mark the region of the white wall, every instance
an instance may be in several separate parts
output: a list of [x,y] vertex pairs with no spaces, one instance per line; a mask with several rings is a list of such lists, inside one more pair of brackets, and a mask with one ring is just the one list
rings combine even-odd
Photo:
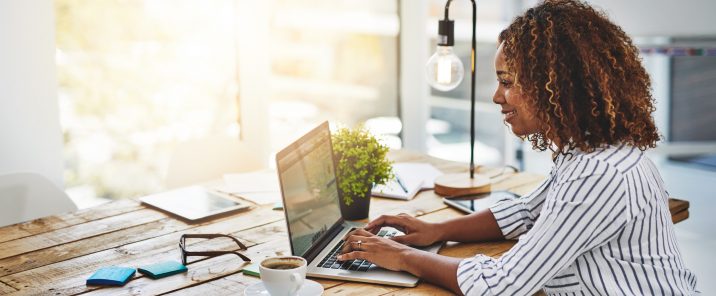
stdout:
[[[612,21],[621,26],[628,35],[635,36],[676,36],[683,37],[716,35],[716,18],[714,14],[716,10],[716,0],[683,0],[679,1],[669,0],[584,0],[596,8],[606,11]],[[537,4],[539,0],[524,0],[523,4],[525,9]]]
[[621,26],[629,34],[633,36],[695,36],[716,35],[716,18],[714,14],[716,10],[716,0],[683,0],[679,1],[669,0],[589,0],[588,2],[606,11],[612,20]]
[[53,9],[53,2],[49,0],[1,0],[0,5],[0,174],[23,171],[41,174],[63,189],[63,172],[62,141],[56,87],[56,70],[54,58],[55,50],[55,31]]

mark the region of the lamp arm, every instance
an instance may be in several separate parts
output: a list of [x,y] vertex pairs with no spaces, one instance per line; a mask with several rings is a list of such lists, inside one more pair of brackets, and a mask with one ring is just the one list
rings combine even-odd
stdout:
[[[476,54],[476,0],[471,0],[472,6],[472,31],[471,54],[471,98],[470,131],[470,167],[469,165],[470,178],[474,178],[475,163],[474,158],[475,132],[475,86]],[[449,8],[452,0],[447,0],[445,7],[445,13],[444,20],[449,21]]]
[[470,179],[474,178],[475,163],[474,158],[475,132],[475,106],[476,102],[475,93],[475,81],[476,77],[475,73],[476,69],[476,4],[475,0],[471,0],[472,4],[472,32],[471,65],[471,139],[470,152],[471,156],[470,165]]

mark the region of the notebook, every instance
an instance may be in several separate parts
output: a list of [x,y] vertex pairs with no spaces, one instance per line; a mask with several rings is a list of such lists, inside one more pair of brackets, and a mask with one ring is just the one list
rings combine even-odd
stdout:
[[404,163],[397,163],[393,164],[393,172],[396,177],[390,180],[385,184],[374,186],[372,192],[373,196],[392,198],[396,199],[409,200],[415,197],[420,190],[429,190],[434,188],[434,182],[435,178],[443,174],[443,173],[429,163],[412,163],[406,162]]

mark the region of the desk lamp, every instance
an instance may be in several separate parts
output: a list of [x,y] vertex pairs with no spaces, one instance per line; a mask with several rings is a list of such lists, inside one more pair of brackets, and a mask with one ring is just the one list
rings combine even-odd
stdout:
[[[476,33],[476,0],[472,0],[472,40],[471,63],[471,104],[470,127],[470,156],[469,175],[463,173],[443,175],[435,179],[435,192],[440,195],[447,196],[458,196],[489,192],[491,183],[489,177],[475,174],[474,155],[475,129],[475,103]],[[440,91],[448,91],[458,87],[464,76],[464,68],[462,63],[453,51],[454,41],[454,21],[449,19],[449,6],[453,0],[447,0],[445,8],[444,19],[439,21],[437,50],[429,59],[426,65],[427,82],[434,88]]]

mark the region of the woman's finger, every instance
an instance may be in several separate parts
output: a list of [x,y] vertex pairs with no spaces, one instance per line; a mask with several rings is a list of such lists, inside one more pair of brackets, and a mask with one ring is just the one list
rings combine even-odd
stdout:
[[355,236],[371,237],[375,235],[371,232],[365,229],[357,229],[352,232],[352,234]]
[[360,259],[364,259],[370,261],[372,261],[367,257],[369,257],[369,253],[368,252],[360,251],[355,251],[343,254],[342,254],[337,257],[338,260],[343,261]]
[[353,234],[349,236],[344,240],[344,244],[342,248],[341,249],[341,253],[346,253],[355,250],[355,245],[358,241],[365,242],[375,237],[370,233],[368,232],[363,230],[362,232],[358,232]]
[[376,233],[383,227],[388,226],[396,228],[402,231],[409,223],[406,216],[401,216],[383,215],[367,224],[365,228],[372,233]]
[[355,229],[353,230],[352,230],[347,233],[346,234],[343,238],[343,240],[347,240],[348,238],[349,237],[353,235],[355,231],[356,231],[360,229]]
[[352,251],[352,242],[357,241],[356,237],[352,235],[349,236],[348,236],[344,239],[344,243],[341,249],[341,253],[346,253]]
[[352,250],[355,251],[362,251],[369,252],[371,248],[371,243],[361,240],[356,241],[352,242]]
[[365,236],[367,237],[372,236],[375,234],[363,228],[358,228],[349,232],[345,235],[343,239],[345,240],[349,237],[354,235]]
[[373,233],[377,233],[377,232],[382,226],[387,216],[388,215],[382,215],[377,218],[369,222],[364,228],[369,231]]
[[417,236],[414,234],[405,234],[407,235],[402,235],[396,236],[389,238],[396,242],[407,245],[411,245],[415,244],[415,240]]

